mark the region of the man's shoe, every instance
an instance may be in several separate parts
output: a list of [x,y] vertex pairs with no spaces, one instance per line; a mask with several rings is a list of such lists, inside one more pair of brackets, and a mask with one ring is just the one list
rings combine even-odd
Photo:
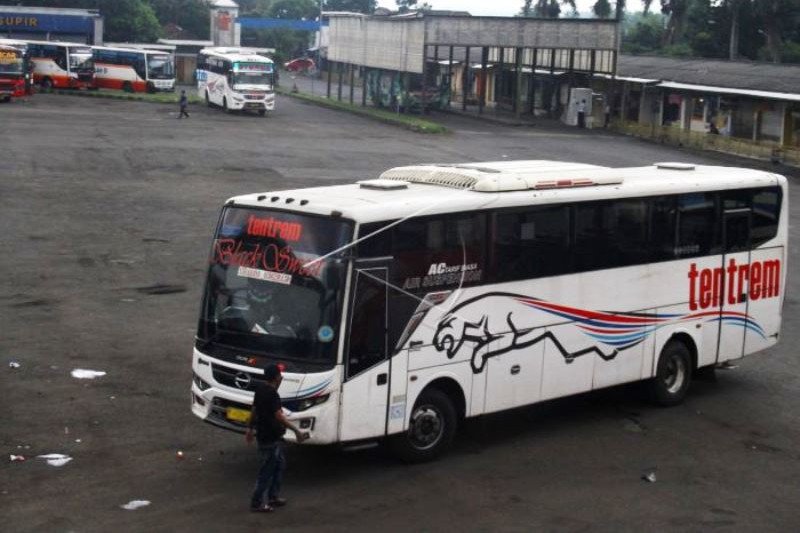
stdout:
[[286,505],[287,504],[287,500],[282,498],[276,498],[269,501],[269,505],[273,507],[281,507]]
[[270,505],[268,504],[262,504],[262,505],[254,507],[251,506],[250,509],[251,512],[258,512],[265,513],[272,512],[276,509]]

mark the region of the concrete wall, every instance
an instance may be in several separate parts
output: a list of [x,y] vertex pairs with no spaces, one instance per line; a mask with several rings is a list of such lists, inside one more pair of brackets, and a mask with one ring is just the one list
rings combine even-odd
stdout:
[[348,16],[346,17],[330,17],[328,60],[365,66],[375,68],[416,73],[422,73],[425,29],[423,19],[407,20],[387,20]]
[[520,18],[482,17],[433,17],[424,17],[426,25],[425,38],[427,44],[467,46],[497,46],[531,48],[561,48],[618,50],[617,22],[610,20],[540,19]]

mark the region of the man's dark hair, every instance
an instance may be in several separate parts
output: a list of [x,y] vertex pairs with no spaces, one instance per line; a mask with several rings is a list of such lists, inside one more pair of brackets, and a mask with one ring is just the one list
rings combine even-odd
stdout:
[[266,381],[274,381],[277,377],[281,375],[281,371],[276,364],[269,364],[265,369],[264,373],[264,377]]

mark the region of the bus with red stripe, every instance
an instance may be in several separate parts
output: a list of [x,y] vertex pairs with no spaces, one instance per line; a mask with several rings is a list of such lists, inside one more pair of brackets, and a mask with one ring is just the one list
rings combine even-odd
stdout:
[[784,176],[754,169],[663,163],[628,169],[548,161],[496,161],[400,167],[354,184],[254,193],[225,201],[209,256],[207,280],[193,354],[192,413],[207,422],[236,432],[245,430],[255,385],[263,381],[264,366],[278,363],[285,375],[279,391],[291,422],[310,434],[309,444],[354,443],[383,439],[402,459],[423,462],[447,450],[463,419],[627,383],[645,381],[655,403],[674,406],[684,400],[694,378],[713,376],[714,370],[744,356],[771,349],[780,337],[787,276],[788,190]]
[[26,55],[24,48],[20,46],[14,46],[9,42],[0,42],[0,100],[7,102],[13,97],[20,97],[26,95],[26,80],[29,74],[28,71]]
[[95,89],[95,73],[91,46],[75,43],[48,41],[27,41],[31,60],[33,64],[33,83],[38,85],[44,89],[56,88],[61,89]]
[[128,92],[147,92],[152,93],[162,91],[172,92],[175,88],[175,70],[173,54],[158,50],[93,46],[97,85],[101,88],[122,90]]

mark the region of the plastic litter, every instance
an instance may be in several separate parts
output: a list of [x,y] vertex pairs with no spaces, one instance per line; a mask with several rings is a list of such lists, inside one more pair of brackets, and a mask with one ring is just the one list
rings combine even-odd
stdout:
[[72,377],[78,379],[94,379],[97,377],[101,377],[106,375],[106,371],[99,371],[83,369],[74,369],[71,373]]
[[655,471],[649,471],[642,474],[641,479],[650,483],[655,483],[657,480]]
[[25,457],[21,455],[17,455],[11,454],[10,457],[10,461],[13,462],[23,462],[27,459]]
[[180,460],[184,458],[184,454],[183,451],[179,450],[176,453],[176,458]]
[[19,362],[15,361],[10,361],[9,364],[9,368],[13,369],[17,369],[20,368],[21,364]]
[[37,458],[44,459],[46,460],[48,465],[56,467],[60,467],[66,464],[72,460],[72,457],[63,454],[51,453],[37,456]]
[[123,509],[128,510],[135,510],[140,508],[145,507],[151,504],[151,502],[147,500],[132,500],[126,504],[119,506]]

